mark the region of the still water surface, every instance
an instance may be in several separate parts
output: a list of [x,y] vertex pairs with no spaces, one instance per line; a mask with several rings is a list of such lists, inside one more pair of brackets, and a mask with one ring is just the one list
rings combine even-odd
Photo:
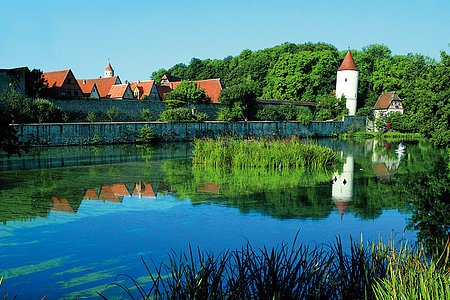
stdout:
[[407,147],[402,151],[396,151],[401,145],[397,143],[366,141],[361,143],[332,140],[319,140],[338,152],[341,160],[337,171],[308,173],[298,171],[223,171],[193,168],[191,161],[191,148],[189,144],[166,144],[148,148],[125,146],[52,148],[35,149],[20,158],[0,157],[0,275],[9,294],[24,298],[35,298],[47,295],[47,299],[95,297],[98,290],[108,296],[118,295],[119,289],[110,285],[118,274],[128,274],[144,283],[148,279],[140,257],[160,263],[172,251],[188,250],[189,245],[216,253],[240,247],[249,241],[254,247],[279,245],[283,242],[291,242],[298,231],[302,243],[310,245],[333,242],[339,234],[347,246],[350,235],[367,240],[387,239],[391,236],[415,241],[420,233],[407,225],[413,225],[414,208],[409,200],[401,197],[403,191],[411,188],[418,174],[430,174],[444,161],[444,154],[424,143],[402,143]]

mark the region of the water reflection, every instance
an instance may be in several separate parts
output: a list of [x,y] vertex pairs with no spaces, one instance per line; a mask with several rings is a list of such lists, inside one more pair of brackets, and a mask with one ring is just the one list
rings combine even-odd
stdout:
[[[344,158],[345,162],[344,163],[342,172],[337,172],[333,174],[332,183],[332,198],[342,218],[343,217],[349,203],[352,199],[353,195],[353,188],[354,166],[354,160],[353,156],[349,155]],[[343,152],[341,152],[341,160],[343,155]]]
[[[405,235],[413,240],[417,236],[431,245],[437,239],[448,236],[450,220],[449,185],[450,178],[446,153],[422,143],[406,144],[402,154],[398,154],[399,143],[366,141],[362,143],[333,140],[319,140],[339,153],[341,160],[336,169],[328,172],[308,172],[300,170],[226,170],[192,167],[190,145],[164,145],[153,148],[120,147],[91,149],[81,147],[41,149],[11,163],[3,161],[2,166],[15,166],[13,171],[0,171],[0,220],[6,225],[0,224],[0,263],[7,287],[16,286],[10,292],[21,295],[25,281],[32,292],[41,291],[43,295],[56,289],[55,299],[64,294],[94,296],[119,273],[133,274],[142,268],[139,258],[143,255],[161,260],[173,249],[182,249],[189,243],[220,252],[224,247],[236,249],[252,237],[256,246],[279,243],[293,237],[300,228],[303,242],[331,242],[337,235],[346,236],[364,234],[364,238],[375,239],[380,235],[388,236],[391,230],[402,232],[408,224],[411,230]],[[54,155],[64,158],[55,165]]]

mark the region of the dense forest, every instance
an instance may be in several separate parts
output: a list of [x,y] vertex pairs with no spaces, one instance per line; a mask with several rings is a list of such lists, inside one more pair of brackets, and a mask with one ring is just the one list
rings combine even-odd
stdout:
[[[244,50],[237,56],[229,56],[223,59],[204,59],[192,58],[189,64],[179,63],[167,69],[161,69],[152,73],[152,78],[158,81],[164,73],[187,80],[196,80],[212,78],[221,78],[225,88],[237,90],[239,95],[245,94],[245,90],[250,90],[258,99],[269,99],[319,102],[324,95],[330,95],[335,88],[336,72],[347,51],[340,51],[332,45],[324,43],[312,43],[298,44],[287,43],[258,51]],[[394,55],[386,45],[370,45],[360,50],[351,50],[356,64],[359,69],[358,106],[357,115],[372,116],[372,108],[382,91],[396,91],[405,104],[405,115],[395,122],[398,131],[411,132],[420,132],[431,138],[436,145],[450,145],[449,121],[450,117],[450,55],[443,50],[439,61],[420,54]]]

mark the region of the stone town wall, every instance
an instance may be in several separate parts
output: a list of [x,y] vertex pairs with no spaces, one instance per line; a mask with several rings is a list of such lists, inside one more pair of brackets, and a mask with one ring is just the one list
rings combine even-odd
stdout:
[[[70,120],[79,121],[86,121],[86,117],[89,112],[94,112],[98,121],[107,121],[108,119],[106,113],[111,107],[117,107],[119,112],[118,121],[143,121],[140,115],[141,109],[148,109],[151,111],[153,120],[157,120],[159,116],[166,108],[164,102],[153,100],[146,100],[142,101],[138,100],[122,100],[76,99],[56,99],[51,101],[69,115]],[[212,121],[213,120],[217,119],[217,110],[224,106],[218,104],[194,104],[186,107],[191,108],[195,106],[198,112],[206,113]]]
[[97,142],[108,144],[134,143],[141,128],[145,125],[149,125],[160,140],[165,141],[191,141],[195,138],[210,137],[215,137],[223,135],[229,135],[243,137],[255,137],[274,136],[287,137],[296,135],[302,137],[332,137],[357,127],[365,128],[366,122],[366,117],[347,117],[341,122],[334,121],[326,122],[314,122],[307,127],[298,122],[273,122],[269,121],[247,122],[220,122],[216,121],[196,123],[175,123],[153,122],[77,123],[32,124],[14,125],[20,141],[34,145],[88,145]]

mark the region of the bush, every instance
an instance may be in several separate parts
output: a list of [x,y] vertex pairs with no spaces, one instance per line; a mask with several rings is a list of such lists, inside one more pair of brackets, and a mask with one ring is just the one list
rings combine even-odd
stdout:
[[168,109],[161,113],[160,118],[161,121],[176,123],[177,122],[200,122],[205,121],[208,117],[209,116],[203,113],[193,113],[191,109],[185,108],[175,108],[173,109]]
[[94,112],[88,112],[87,116],[86,117],[86,121],[91,122],[95,122],[96,120],[96,116]]
[[144,121],[148,122],[153,120],[152,115],[150,109],[142,109],[140,112],[141,119]]
[[95,134],[94,134],[91,140],[91,142],[93,145],[97,145],[102,143],[102,139],[99,135]]
[[229,107],[224,107],[220,109],[219,110],[217,114],[218,115],[217,119],[220,121],[226,121],[231,122],[238,121],[242,121],[246,119],[244,115],[244,111],[245,111],[244,107],[239,104],[241,103],[235,103],[233,106]]
[[117,107],[113,106],[114,107],[109,108],[106,113],[107,116],[112,123],[114,121],[118,118],[119,112]]
[[40,123],[47,122],[60,122],[64,121],[64,114],[61,109],[55,106],[51,101],[44,99],[38,98],[32,102],[31,107],[30,120],[36,120]]
[[257,110],[256,117],[259,121],[260,120],[279,121],[283,119],[283,117],[277,105],[267,105],[263,107]]
[[144,125],[140,130],[138,135],[136,139],[136,142],[141,144],[145,144],[153,142],[156,140],[156,135],[152,128],[148,125]]
[[320,121],[341,119],[343,116],[348,115],[348,110],[346,107],[346,100],[344,96],[339,99],[334,96],[335,95],[321,95],[317,96],[317,104],[314,119]]
[[195,82],[182,81],[177,88],[172,91],[166,95],[164,101],[169,109],[179,108],[188,103],[203,103],[210,102],[209,97],[205,93],[203,89],[198,89]]
[[313,115],[310,109],[305,107],[299,107],[297,111],[297,114],[296,119],[301,123],[306,126],[310,125],[313,119]]

